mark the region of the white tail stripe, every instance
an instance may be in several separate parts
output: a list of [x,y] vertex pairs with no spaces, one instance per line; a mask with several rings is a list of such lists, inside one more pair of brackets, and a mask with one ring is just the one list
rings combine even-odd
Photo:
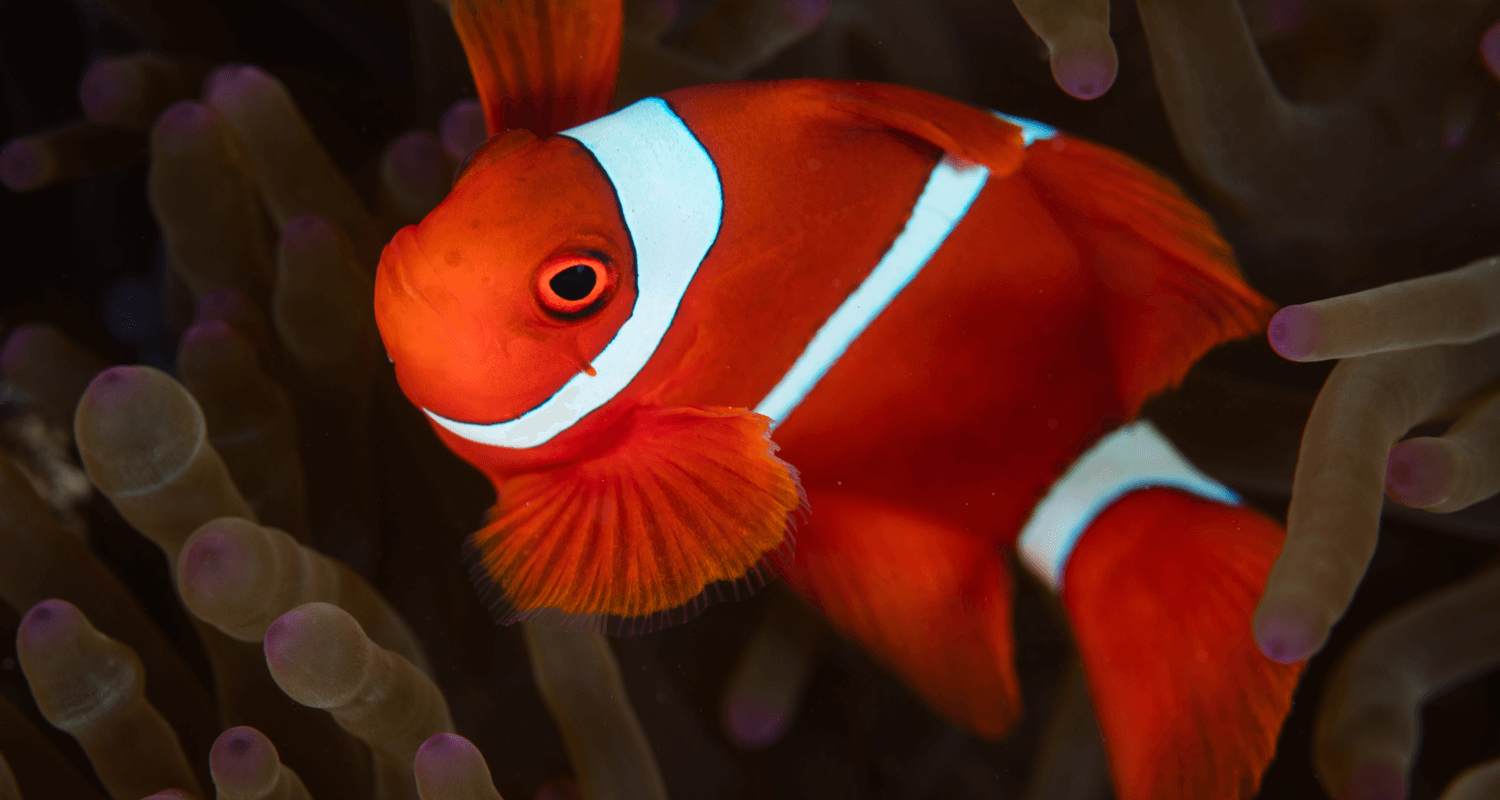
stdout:
[[542,445],[612,399],[632,381],[655,352],[674,319],[678,305],[716,238],[722,221],[723,195],[717,169],[705,148],[663,99],[650,97],[617,112],[561,133],[590,150],[613,185],[636,253],[637,297],[632,314],[593,363],[597,375],[577,374],[545,402],[515,419],[488,425],[453,421],[423,409],[439,425],[472,442],[508,448],[529,448]]
[[1060,591],[1067,562],[1084,531],[1111,504],[1132,491],[1152,487],[1176,488],[1208,499],[1236,505],[1241,499],[1231,490],[1194,468],[1149,421],[1141,421],[1122,427],[1102,438],[1055,482],[1035,509],[1021,532],[1016,548],[1022,561],[1054,591]]
[[779,424],[793,411],[859,335],[915,277],[960,222],[985,185],[990,171],[981,165],[964,163],[945,156],[934,168],[905,225],[879,263],[821,327],[786,374],[754,410]]

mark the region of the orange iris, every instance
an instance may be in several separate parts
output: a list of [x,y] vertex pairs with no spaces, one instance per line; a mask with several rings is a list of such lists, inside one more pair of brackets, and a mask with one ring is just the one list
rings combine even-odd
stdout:
[[541,267],[537,275],[536,293],[541,306],[552,315],[573,319],[588,315],[601,307],[616,285],[614,269],[599,258],[591,255],[569,254],[551,259]]

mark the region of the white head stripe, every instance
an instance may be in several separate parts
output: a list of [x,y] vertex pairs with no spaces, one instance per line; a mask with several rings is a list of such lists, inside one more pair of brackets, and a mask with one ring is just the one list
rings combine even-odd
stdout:
[[981,165],[963,164],[945,156],[934,168],[906,224],[875,268],[824,323],[787,373],[755,409],[778,424],[792,412],[858,336],[913,279],[956,227],[984,186],[990,171]]
[[1109,505],[1132,491],[1152,487],[1176,488],[1215,501],[1238,505],[1240,499],[1235,493],[1193,467],[1150,422],[1141,421],[1122,427],[1102,438],[1055,482],[1033,512],[1018,538],[1017,549],[1022,561],[1054,591],[1060,591],[1068,558],[1085,530]]
[[1028,147],[1036,141],[1050,139],[1057,135],[1057,129],[1042,123],[1027,119],[1004,114],[996,111],[990,111],[992,115],[1020,127],[1023,138],[1023,146]]
[[477,443],[510,448],[528,448],[542,445],[612,399],[632,381],[654,353],[673,320],[682,298],[719,232],[723,205],[722,186],[714,163],[701,143],[663,100],[650,97],[609,115],[561,133],[588,148],[613,184],[636,253],[637,296],[632,314],[593,363],[597,375],[577,374],[545,402],[515,419],[491,424],[474,424],[450,420],[423,409],[433,420],[455,434]]

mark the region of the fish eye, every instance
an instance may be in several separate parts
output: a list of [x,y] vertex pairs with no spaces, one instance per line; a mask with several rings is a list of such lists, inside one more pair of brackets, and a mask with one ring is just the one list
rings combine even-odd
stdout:
[[589,316],[603,306],[615,285],[614,271],[606,264],[604,259],[592,254],[569,254],[549,260],[538,272],[536,290],[538,299],[544,310],[557,317],[572,320]]
[[596,271],[590,266],[581,263],[567,267],[553,275],[549,282],[549,286],[554,294],[566,300],[576,302],[589,296],[598,282]]

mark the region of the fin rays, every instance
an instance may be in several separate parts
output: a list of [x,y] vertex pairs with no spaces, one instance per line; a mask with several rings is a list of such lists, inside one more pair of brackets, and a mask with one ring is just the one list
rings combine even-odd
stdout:
[[619,0],[454,0],[451,9],[454,25],[466,52],[491,136],[507,129],[525,128],[542,137],[586,122],[605,114],[612,98],[621,45],[623,10]]
[[1073,625],[1121,800],[1230,800],[1253,795],[1275,747],[1302,666],[1273,663],[1259,652],[1249,628],[1254,606],[1284,536],[1278,525],[1251,509],[1214,503],[1168,489],[1149,489],[1124,497],[1104,512],[1083,536],[1069,564],[1063,586],[1063,601]]
[[1060,224],[1070,231],[1100,288],[1097,305],[1115,367],[1117,388],[1131,418],[1148,397],[1177,383],[1195,361],[1216,344],[1261,331],[1275,307],[1243,283],[1229,246],[1219,235],[1210,218],[1164,178],[1123,155],[1088,142],[1061,135],[1028,148],[1023,171]]
[[1019,685],[1014,671],[1010,616],[1012,584],[1007,564],[991,543],[916,512],[834,492],[815,493],[818,509],[799,545],[799,559],[784,572],[788,583],[821,611],[837,628],[854,637],[907,681],[910,687],[943,715],[985,737],[999,737],[1011,727],[1021,711]]
[[697,611],[716,599],[743,596],[774,576],[791,552],[790,527],[805,501],[794,469],[774,455],[776,447],[768,438],[769,419],[742,409],[670,408],[639,411],[624,441],[606,453],[551,471],[518,476],[504,483],[489,523],[470,539],[477,581],[495,586],[489,600],[503,622],[543,616],[573,627],[641,631]]

